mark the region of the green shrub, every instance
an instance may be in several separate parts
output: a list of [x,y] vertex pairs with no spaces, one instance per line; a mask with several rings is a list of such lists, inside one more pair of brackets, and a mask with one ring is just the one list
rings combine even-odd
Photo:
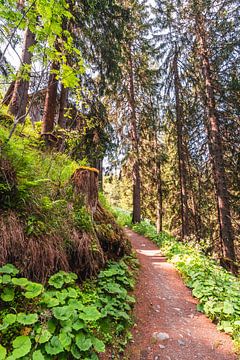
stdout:
[[122,209],[115,208],[112,212],[116,220],[120,226],[126,226],[131,227],[132,219],[131,214],[127,211],[122,210]]

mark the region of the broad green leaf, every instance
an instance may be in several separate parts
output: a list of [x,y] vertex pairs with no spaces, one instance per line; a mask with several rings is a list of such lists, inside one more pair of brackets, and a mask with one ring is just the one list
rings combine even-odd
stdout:
[[85,325],[84,321],[83,321],[79,319],[78,319],[72,323],[72,328],[77,331],[84,328],[85,326]]
[[12,283],[12,279],[10,275],[6,274],[5,273],[2,277],[2,283],[5,284],[11,284]]
[[29,282],[29,280],[25,278],[12,278],[12,282],[14,285],[21,286],[26,286]]
[[43,289],[44,289],[42,284],[30,282],[26,287],[26,292],[24,294],[25,297],[30,299],[38,296],[42,293]]
[[70,307],[68,306],[64,306],[60,307],[57,307],[53,308],[53,314],[56,319],[61,320],[68,320],[70,316],[72,313],[72,311]]
[[224,301],[223,312],[226,314],[232,314],[234,313],[234,309],[233,304],[229,301]]
[[0,346],[0,360],[4,360],[6,358],[6,354],[7,354],[6,348],[1,345]]
[[75,280],[77,280],[77,275],[73,273],[69,273],[62,271],[61,271],[51,276],[48,282],[51,285],[58,289],[62,288],[62,287],[65,283],[67,284],[74,283]]
[[83,310],[85,306],[84,306],[80,300],[74,299],[70,299],[68,303],[69,305],[72,309]]
[[69,288],[68,291],[68,297],[73,298],[77,298],[78,294],[76,290],[73,288]]
[[94,349],[98,352],[105,352],[105,346],[104,342],[100,340],[95,337],[90,338],[92,339],[92,343],[94,347]]
[[40,350],[37,350],[33,352],[33,360],[45,360],[45,359]]
[[3,323],[9,325],[7,326],[11,325],[16,322],[16,318],[17,318],[16,314],[7,314],[3,319]]
[[50,341],[46,344],[45,345],[45,351],[50,355],[56,355],[64,351],[63,347],[60,342],[58,337],[57,336],[53,336]]
[[20,358],[24,356],[30,352],[31,348],[31,341],[29,337],[27,336],[18,336],[13,342],[12,344],[14,349],[12,353],[12,356],[16,359]]
[[49,331],[52,335],[54,333],[57,325],[57,320],[53,318],[52,317],[49,321],[48,319],[47,326]]
[[1,294],[1,299],[6,302],[10,302],[14,299],[15,295],[14,289],[9,287],[5,287],[7,288],[4,288],[2,293]]
[[16,275],[20,272],[19,271],[14,265],[10,264],[7,264],[1,267],[0,268],[0,273],[2,273]]
[[68,347],[71,345],[72,339],[68,334],[69,333],[61,332],[59,335],[59,340],[64,349],[70,348]]
[[79,314],[79,318],[84,320],[87,321],[95,321],[101,318],[102,316],[101,314],[95,306],[85,306],[87,307],[83,308],[83,313],[81,313]]
[[81,359],[82,357],[81,353],[78,347],[74,344],[71,346],[71,353],[75,359]]
[[30,314],[20,313],[18,314],[17,315],[17,321],[22,324],[25,325],[30,325],[36,323],[38,320],[38,315],[36,314]]
[[75,340],[76,344],[81,351],[86,351],[90,349],[92,345],[92,343],[91,338],[87,336],[82,332],[81,332],[76,335]]
[[46,329],[42,329],[40,333],[35,337],[35,341],[41,344],[46,343],[52,336],[52,334]]

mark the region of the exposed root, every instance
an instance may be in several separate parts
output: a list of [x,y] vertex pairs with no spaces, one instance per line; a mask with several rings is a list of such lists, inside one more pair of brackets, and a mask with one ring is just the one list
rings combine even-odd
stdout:
[[83,280],[88,277],[91,277],[97,274],[99,270],[103,267],[105,263],[102,249],[101,248],[97,239],[90,235],[86,233],[80,233],[74,229],[71,235],[71,241],[69,245],[68,253],[69,259],[69,264],[71,264],[71,271],[77,273],[80,279]]

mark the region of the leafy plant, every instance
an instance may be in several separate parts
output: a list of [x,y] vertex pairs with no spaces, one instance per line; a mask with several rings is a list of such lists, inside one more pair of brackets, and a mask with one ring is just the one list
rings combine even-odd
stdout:
[[1,334],[0,359],[7,359],[11,360],[21,358],[28,359],[31,353],[32,360],[51,359],[66,359],[70,357],[74,359],[98,359],[97,354],[105,351],[106,346],[110,341],[123,346],[129,336],[128,329],[132,322],[130,313],[135,300],[127,292],[134,287],[134,275],[130,267],[136,268],[135,259],[128,257],[118,263],[110,262],[105,270],[101,271],[97,279],[86,282],[80,287],[76,284],[77,274],[60,271],[49,278],[48,284],[45,288],[40,284],[32,282],[25,278],[19,277],[19,271],[13,265],[8,264],[0,268],[0,286],[1,294],[5,294],[2,299],[2,304],[0,312],[0,326]]

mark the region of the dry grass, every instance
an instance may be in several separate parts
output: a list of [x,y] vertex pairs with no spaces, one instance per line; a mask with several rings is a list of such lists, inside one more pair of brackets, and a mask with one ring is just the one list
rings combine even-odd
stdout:
[[68,241],[66,242],[61,236],[54,234],[35,236],[27,236],[24,231],[25,227],[24,219],[20,219],[14,211],[4,211],[0,213],[0,266],[7,263],[11,263],[20,269],[22,275],[34,281],[45,283],[50,276],[60,270],[68,271],[72,271],[78,274],[80,280],[84,280],[97,274],[101,268],[103,268],[108,259],[116,259],[130,252],[130,246],[121,228],[115,222],[113,217],[109,214],[99,205],[95,216],[97,224],[95,226],[96,232],[89,234],[79,231],[73,227],[68,229]]

